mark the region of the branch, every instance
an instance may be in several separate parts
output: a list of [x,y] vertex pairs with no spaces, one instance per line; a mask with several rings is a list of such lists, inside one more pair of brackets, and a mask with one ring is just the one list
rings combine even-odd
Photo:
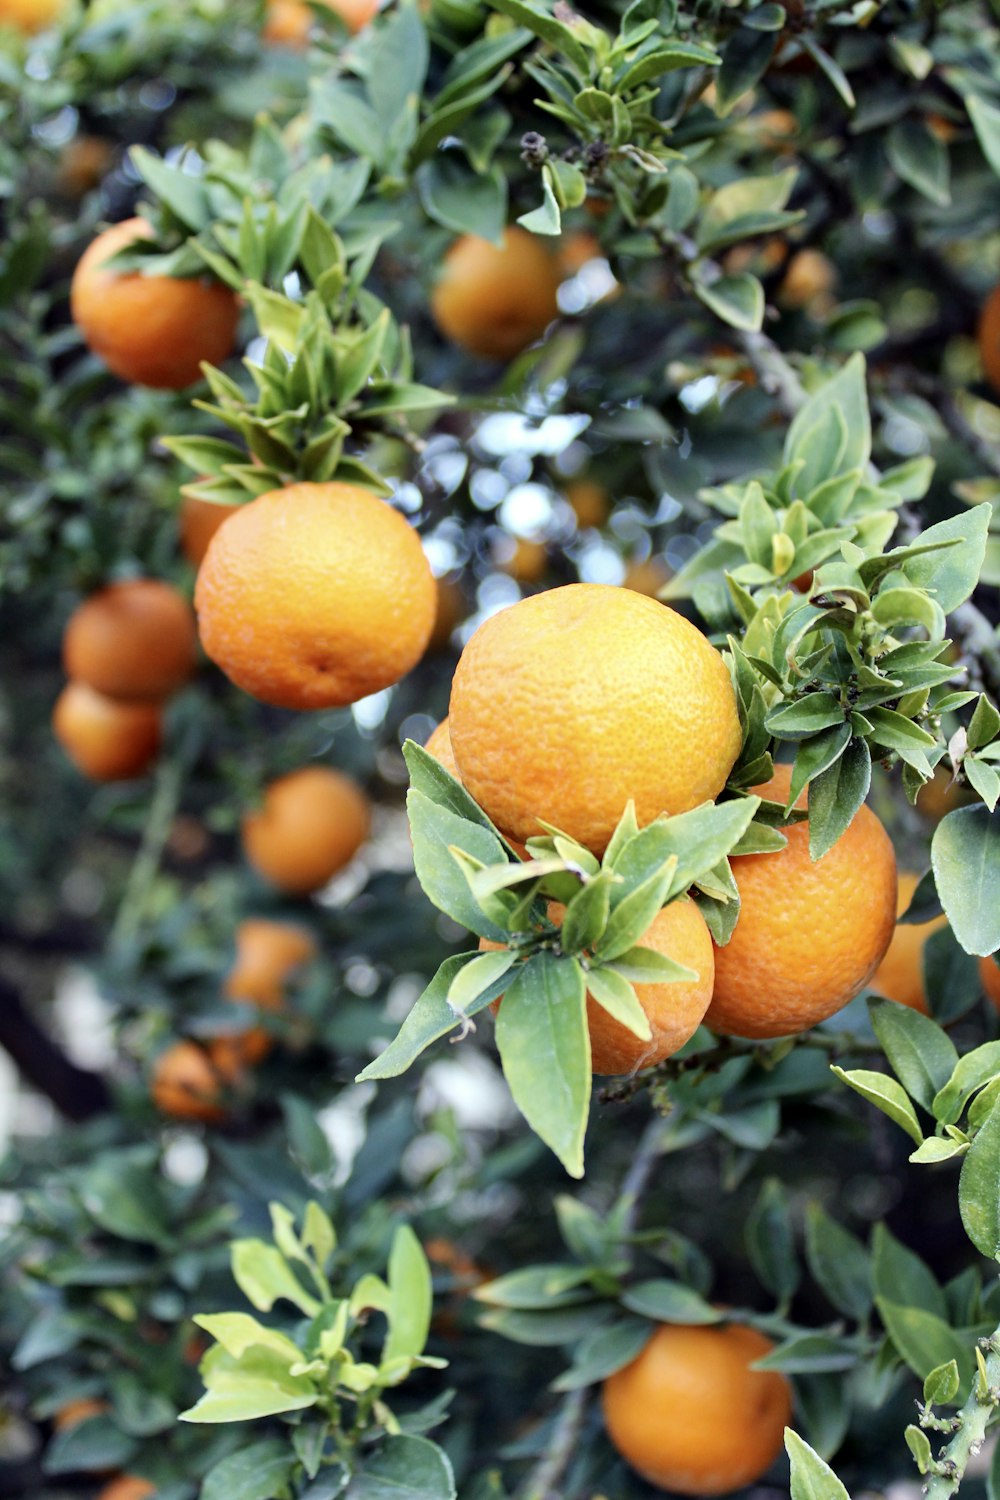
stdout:
[[954,1437],[943,1449],[931,1468],[924,1492],[928,1500],[946,1500],[958,1490],[970,1460],[981,1451],[989,1422],[1000,1404],[1000,1326],[989,1338],[980,1340],[979,1347],[986,1356],[974,1379],[972,1391],[957,1416],[958,1427]]
[[0,1043],[29,1082],[50,1100],[63,1115],[74,1121],[83,1121],[109,1109],[110,1097],[106,1084],[100,1076],[80,1068],[70,1061],[28,1012],[18,989],[7,980],[0,978]]

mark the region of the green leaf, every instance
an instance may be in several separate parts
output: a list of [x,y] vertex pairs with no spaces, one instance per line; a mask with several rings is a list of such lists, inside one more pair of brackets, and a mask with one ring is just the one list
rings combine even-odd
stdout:
[[144,147],[134,145],[129,152],[132,164],[144,180],[162,202],[187,229],[196,234],[210,224],[212,216],[205,180],[201,175],[183,170],[180,166],[169,165]]
[[949,159],[946,147],[922,121],[912,116],[892,124],[886,136],[886,149],[889,160],[897,175],[933,203],[943,207],[950,202],[949,172]]
[[856,1070],[848,1072],[837,1066],[833,1066],[832,1071],[859,1094],[886,1114],[912,1137],[919,1146],[923,1140],[923,1134],[909,1098],[900,1084],[886,1075],[868,1070]]
[[795,741],[808,738],[822,731],[835,728],[840,732],[845,726],[845,710],[839,700],[831,693],[812,691],[800,698],[785,703],[769,712],[766,717],[765,724],[770,733],[779,739]]
[[910,1096],[930,1112],[933,1107],[935,1096],[952,1075],[958,1061],[958,1054],[953,1044],[942,1029],[931,1019],[910,1008],[889,1000],[870,1003],[869,1010],[873,1028],[892,1068]]
[[962,948],[968,953],[983,957],[1000,949],[1000,817],[980,805],[952,810],[938,825],[932,838],[931,854],[935,883],[951,928]]
[[388,1283],[392,1299],[388,1316],[389,1330],[382,1353],[383,1364],[395,1359],[416,1357],[423,1353],[429,1332],[433,1302],[431,1276],[426,1256],[419,1240],[410,1226],[400,1225],[394,1235],[388,1263]]
[[590,1284],[591,1268],[561,1263],[554,1263],[528,1267],[497,1278],[478,1288],[475,1293],[476,1300],[487,1304],[525,1311],[545,1311],[555,1307],[575,1305],[593,1300],[593,1290]]
[[473,897],[467,880],[451,851],[454,846],[486,866],[506,863],[505,853],[498,836],[433,802],[413,786],[406,797],[413,844],[415,872],[425,893],[434,905],[478,936],[503,942],[508,934],[485,914]]
[[280,1439],[270,1438],[249,1445],[223,1459],[209,1470],[202,1483],[200,1500],[273,1500],[286,1494],[288,1484],[296,1459],[287,1442]]
[[496,1032],[501,1061],[514,1101],[535,1133],[552,1149],[572,1177],[583,1176],[583,1149],[591,1092],[591,1061],[583,972],[577,961],[542,951],[521,968],[508,988],[498,1012]]
[[621,954],[608,967],[630,983],[657,984],[693,980],[696,976],[694,971],[656,950],[638,945]]
[[791,1500],[849,1500],[848,1491],[827,1463],[796,1433],[790,1428],[785,1428],[785,1446],[790,1462],[790,1487]]
[[983,154],[994,173],[1000,176],[1000,107],[985,98],[970,93],[964,96],[964,101],[978,141]]
[[542,173],[542,203],[536,208],[519,216],[517,222],[531,233],[546,236],[555,236],[561,232],[561,213],[559,203],[554,188],[552,169],[546,163]]
[[877,1223],[874,1230],[872,1271],[875,1289],[878,1295],[904,1305],[924,1308],[942,1319],[947,1318],[947,1303],[944,1295],[932,1273],[919,1256],[900,1243],[882,1223]]
[[621,877],[623,884],[612,889],[612,906],[620,904],[625,895],[657,872],[672,855],[678,860],[670,894],[682,892],[717,867],[744,835],[760,805],[761,799],[753,795],[721,803],[706,805],[676,816],[658,819],[625,843],[617,853],[614,864],[615,874]]
[[923,1391],[924,1402],[929,1405],[950,1403],[957,1394],[960,1386],[960,1373],[956,1362],[952,1360],[933,1369],[924,1380]]
[[310,1200],[306,1207],[303,1224],[302,1237],[303,1246],[312,1253],[321,1270],[325,1267],[336,1246],[337,1241],[336,1232],[329,1216],[315,1200]]
[[719,54],[710,47],[687,41],[673,39],[661,45],[656,45],[627,65],[614,81],[614,86],[617,93],[623,94],[665,74],[690,66],[712,66],[720,61]]
[[402,1434],[387,1437],[352,1478],[344,1495],[344,1500],[456,1500],[457,1492],[451,1464],[446,1454],[435,1444],[423,1437]]
[[747,1218],[744,1235],[747,1250],[755,1272],[762,1283],[783,1305],[787,1305],[798,1286],[800,1273],[795,1251],[794,1236],[787,1193],[778,1179],[772,1177],[765,1180]]
[[394,8],[372,34],[373,39],[366,79],[369,99],[387,128],[391,128],[405,109],[408,98],[422,95],[429,59],[428,34],[415,4],[407,3]]
[[919,1378],[924,1379],[938,1366],[955,1360],[966,1379],[971,1366],[971,1352],[962,1336],[943,1318],[923,1308],[903,1305],[879,1296],[876,1301],[879,1314],[893,1344],[904,1361]]
[[586,979],[588,993],[604,1010],[641,1040],[647,1041],[651,1039],[652,1034],[649,1020],[639,1001],[632,984],[612,967],[589,969]]
[[430,218],[458,234],[473,234],[498,245],[502,243],[507,219],[507,189],[505,176],[497,166],[482,174],[474,172],[457,152],[439,152],[417,170],[416,181],[422,205]]
[[725,45],[721,66],[716,77],[716,112],[723,117],[729,114],[734,105],[757,84],[769,65],[775,50],[774,36],[769,32],[753,29],[746,24],[734,32]]
[[854,1367],[858,1362],[858,1351],[844,1339],[825,1334],[803,1334],[793,1336],[779,1344],[766,1355],[754,1361],[754,1368],[765,1370],[779,1370],[787,1374],[812,1375],[845,1371]]
[[231,1254],[233,1276],[245,1296],[260,1311],[269,1312],[277,1300],[291,1301],[305,1316],[312,1317],[319,1312],[321,1304],[305,1290],[278,1249],[258,1239],[242,1239],[233,1243]]
[[238,1360],[216,1345],[202,1361],[202,1372],[207,1388],[205,1393],[193,1408],[180,1414],[180,1420],[199,1424],[250,1420],[308,1408],[317,1404],[319,1393],[308,1376],[293,1376],[279,1355],[273,1351],[258,1347],[250,1348]]
[[976,1135],[963,1163],[959,1184],[959,1206],[963,1224],[970,1239],[983,1256],[1000,1261],[1000,1102],[997,1102]]
[[921,533],[918,540],[921,545],[938,542],[955,542],[944,550],[925,553],[903,562],[902,569],[911,584],[928,591],[947,615],[972,595],[983,566],[992,507],[987,501],[930,527]]
[[793,806],[805,786],[814,780],[838,761],[850,742],[852,735],[851,726],[846,722],[841,722],[799,742],[795,757],[789,792],[789,801]]
[[193,1321],[219,1343],[231,1355],[238,1359],[247,1349],[256,1345],[270,1349],[283,1358],[284,1362],[290,1366],[303,1358],[302,1352],[294,1342],[280,1331],[267,1328],[250,1315],[236,1312],[220,1314],[196,1316]]
[[610,909],[611,888],[613,875],[609,869],[584,884],[568,903],[560,930],[560,940],[564,951],[579,953],[591,949],[604,930]]
[[808,435],[830,408],[838,408],[843,417],[848,442],[841,459],[842,472],[864,468],[871,458],[871,427],[867,396],[864,357],[858,354],[851,357],[840,371],[816,391],[795,417],[787,432],[784,450],[784,462],[791,465],[799,457],[808,458]]
[[808,803],[810,856],[814,861],[822,858],[846,830],[867,796],[871,780],[871,755],[865,740],[854,739],[847,746],[839,758],[810,782]]
[[649,1340],[651,1331],[648,1320],[635,1318],[628,1318],[594,1330],[583,1338],[575,1351],[572,1367],[552,1382],[552,1390],[563,1392],[585,1387],[601,1381],[631,1362],[642,1352]]
[[697,236],[699,249],[709,251],[734,233],[734,227],[755,216],[776,214],[784,210],[795,184],[798,173],[796,166],[785,171],[764,176],[745,177],[726,184],[714,193],[702,215]]
[[735,328],[751,331],[759,331],[763,324],[765,301],[763,287],[756,277],[748,273],[740,273],[709,280],[695,277],[693,284],[694,290],[699,299],[724,322]]
[[[397,1076],[406,1071],[418,1056],[436,1041],[457,1027],[462,1020],[448,1002],[448,996],[455,978],[469,962],[480,956],[464,953],[446,958],[407,1016],[396,1036],[389,1046],[358,1075],[357,1081],[378,1080]],[[481,992],[475,1002],[468,1003],[464,1013],[465,1019],[476,1014],[503,993],[504,981],[503,976]]]
[[633,1284],[621,1294],[621,1303],[629,1310],[657,1322],[683,1324],[714,1324],[722,1320],[723,1314],[704,1300],[696,1291],[680,1282],[657,1278]]
[[671,854],[662,865],[639,884],[635,886],[616,904],[609,917],[600,940],[594,945],[594,958],[603,964],[614,960],[639,943],[662,907],[673,884],[677,866],[677,857]]
[[950,1124],[957,1121],[971,1095],[995,1077],[1000,1076],[1000,1041],[990,1041],[963,1055],[956,1064],[952,1075],[933,1100],[933,1114],[943,1124]]
[[490,4],[496,9],[550,44],[585,78],[590,73],[590,54],[586,47],[579,41],[570,25],[556,19],[550,10],[527,0],[490,0]]
[[873,1301],[872,1273],[869,1256],[861,1242],[828,1214],[818,1203],[808,1205],[806,1213],[806,1256],[812,1276],[837,1311],[858,1322],[866,1318]]

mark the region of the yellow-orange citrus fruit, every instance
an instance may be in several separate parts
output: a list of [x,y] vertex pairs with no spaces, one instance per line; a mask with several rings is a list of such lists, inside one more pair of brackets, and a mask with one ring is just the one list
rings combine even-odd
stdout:
[[[810,860],[807,821],[788,827],[786,847],[775,853],[733,857],[732,869],[740,895],[740,913],[730,943],[716,951],[715,991],[705,1022],[718,1032],[753,1038],[783,1036],[805,1031],[841,1009],[866,985],[887,951],[895,929],[897,880],[894,849],[882,823],[868,807],[861,808],[844,834],[818,862]],[[790,789],[791,767],[778,765],[770,782],[753,789],[771,800],[785,802]],[[804,792],[796,806],[805,805]]]
[[979,972],[984,991],[997,1010],[1000,1011],[1000,970],[991,955],[979,958]]
[[985,377],[996,393],[1000,394],[1000,283],[989,295],[983,307],[978,328],[978,341],[981,360]]
[[234,293],[220,282],[122,272],[104,264],[112,256],[153,233],[145,220],[135,218],[114,225],[95,239],[78,262],[71,284],[71,314],[89,348],[121,379],[153,388],[182,389],[201,378],[200,362],[222,363],[233,350],[240,308]]
[[656,558],[650,558],[632,563],[627,567],[622,586],[645,596],[655,598],[669,580],[670,574],[665,564]]
[[738,1490],[760,1478],[779,1454],[792,1407],[790,1383],[781,1373],[755,1370],[750,1366],[773,1348],[772,1342],[755,1330],[741,1325],[715,1326],[660,1325],[634,1361],[605,1379],[602,1392],[603,1417],[610,1441],[625,1460],[651,1484],[682,1496],[717,1496]]
[[436,580],[437,594],[437,606],[434,623],[429,643],[429,649],[439,651],[444,650],[449,644],[452,633],[469,612],[469,606],[462,588],[457,582],[443,577]]
[[197,641],[193,614],[187,602],[176,589],[155,579],[138,579],[108,585],[79,604],[67,624],[63,639],[63,665],[71,680],[83,682],[104,695],[127,701],[160,701],[177,690],[188,680],[195,666]]
[[[679,899],[658,913],[638,944],[673,959],[695,971],[697,978],[673,983],[640,983],[633,986],[640,1004],[649,1021],[652,1034],[650,1040],[642,1040],[615,1019],[588,994],[587,1015],[594,1075],[619,1075],[651,1067],[677,1052],[694,1034],[705,1015],[712,995],[714,972],[713,943],[706,924],[695,902]],[[561,926],[566,907],[553,901],[548,908],[549,919]],[[480,938],[480,951],[495,951],[503,945]],[[491,1004],[495,1015],[501,998]]]
[[245,816],[242,827],[243,848],[248,860],[261,875],[282,890],[302,895],[319,889],[352,859],[370,834],[370,808],[362,791],[350,778],[331,768],[310,765],[280,778],[267,786],[261,808]]
[[451,744],[449,722],[447,716],[434,730],[426,742],[425,749],[457,780],[461,780]]
[[233,513],[233,507],[214,503],[191,496],[185,496],[179,514],[179,536],[181,548],[186,558],[195,568],[199,567],[215,534],[221,526]]
[[614,586],[578,583],[526,598],[490,617],[467,643],[454,676],[449,717],[451,740],[463,783],[501,830],[522,841],[541,831],[539,818],[549,822],[598,853],[602,852],[630,798],[641,826],[664,812],[679,813],[715,797],[722,789],[742,744],[734,691],[723,658],[692,624],[660,603]]
[[417,533],[394,508],[358,485],[301,483],[268,492],[232,512],[211,541],[197,578],[195,602],[203,649],[237,686],[263,701],[280,707],[308,710],[347,705],[399,681],[421,658],[432,632],[437,606],[437,588]]
[[69,1430],[87,1420],[106,1413],[109,1408],[107,1402],[96,1398],[78,1398],[67,1403],[56,1412],[53,1418],[53,1425],[57,1431]]
[[501,247],[475,236],[462,236],[446,253],[431,299],[431,310],[438,328],[450,340],[474,354],[502,360],[511,359],[540,337],[558,314],[557,292],[560,279],[559,265],[541,239],[516,226],[507,229]]
[[[923,924],[897,924],[888,949],[870,982],[871,988],[890,999],[926,1014],[928,1005],[924,984],[922,961],[924,944],[931,933],[947,925],[946,916],[940,915]],[[902,915],[907,909],[919,882],[919,876],[909,872],[900,872],[898,878],[897,915]]]
[[972,795],[967,787],[954,780],[952,774],[946,767],[939,765],[934,771],[932,778],[921,787],[917,795],[915,805],[917,810],[930,821],[937,823],[950,812],[972,800]]
[[0,0],[0,28],[10,27],[29,36],[54,25],[61,17],[66,8],[65,0]]
[[610,513],[610,499],[604,487],[592,480],[580,479],[565,485],[564,495],[574,512],[578,525],[582,528],[598,528],[604,525]]
[[[268,0],[262,37],[266,42],[299,50],[306,46],[316,18],[313,8],[302,0]],[[378,0],[320,0],[328,9],[338,15],[350,31],[358,32],[373,19],[378,10]]]
[[805,248],[794,254],[788,264],[785,274],[776,294],[776,300],[783,306],[799,309],[821,304],[822,299],[828,299],[836,284],[837,278],[836,268],[827,256],[814,248]]
[[64,147],[60,155],[56,175],[56,184],[60,192],[72,199],[77,200],[96,187],[109,170],[114,154],[114,147],[111,141],[99,136],[83,134],[77,136]]
[[[224,983],[224,995],[231,1000],[247,1002],[263,1010],[277,1011],[283,1008],[285,997],[285,983],[296,968],[310,960],[316,953],[316,943],[307,931],[293,924],[257,918],[244,920],[237,929],[235,962]],[[258,1063],[271,1050],[272,1038],[263,1027],[252,1027],[237,1035],[219,1040],[230,1043],[235,1061],[247,1064]]]
[[795,115],[787,109],[778,108],[758,112],[748,116],[744,123],[745,129],[756,136],[761,146],[780,153],[788,153],[792,151],[799,128]]
[[126,780],[142,776],[159,753],[162,734],[162,709],[155,703],[130,703],[108,698],[81,682],[71,682],[64,689],[55,705],[52,722],[55,735],[74,764],[90,779],[100,781]]
[[227,1052],[223,1049],[216,1058],[211,1051],[191,1041],[184,1040],[174,1043],[158,1056],[153,1066],[151,1090],[154,1103],[162,1113],[176,1119],[195,1120],[211,1123],[222,1120],[226,1113],[222,1098],[225,1086],[234,1080],[236,1073]]
[[522,583],[534,583],[540,581],[545,575],[549,565],[548,550],[544,542],[515,537],[510,555],[502,560],[498,566],[511,577]]
[[97,1500],[144,1500],[155,1495],[155,1486],[147,1480],[135,1476],[123,1475],[112,1481],[101,1490]]

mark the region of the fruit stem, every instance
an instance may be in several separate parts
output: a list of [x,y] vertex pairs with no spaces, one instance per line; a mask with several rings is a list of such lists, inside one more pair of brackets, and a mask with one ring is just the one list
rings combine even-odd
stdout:
[[979,1349],[985,1357],[979,1363],[970,1393],[957,1418],[958,1427],[954,1437],[942,1450],[931,1471],[924,1492],[930,1500],[946,1500],[958,1490],[970,1460],[981,1451],[989,1422],[1000,1404],[1000,1326],[989,1337],[979,1341]]

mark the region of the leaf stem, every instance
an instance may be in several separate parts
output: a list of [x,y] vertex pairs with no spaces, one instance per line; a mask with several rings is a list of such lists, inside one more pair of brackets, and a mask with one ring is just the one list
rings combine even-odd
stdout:
[[141,844],[129,874],[124,894],[116,915],[109,939],[109,948],[114,955],[121,956],[138,931],[150,892],[155,880],[177,808],[182,780],[182,761],[178,755],[161,762],[152,801]]
[[929,1500],[946,1500],[958,1490],[969,1463],[981,1450],[991,1418],[1000,1404],[1000,1326],[989,1337],[979,1341],[979,1348],[985,1357],[975,1376],[970,1394],[958,1415],[958,1429],[949,1443],[943,1448],[930,1473],[924,1492]]

